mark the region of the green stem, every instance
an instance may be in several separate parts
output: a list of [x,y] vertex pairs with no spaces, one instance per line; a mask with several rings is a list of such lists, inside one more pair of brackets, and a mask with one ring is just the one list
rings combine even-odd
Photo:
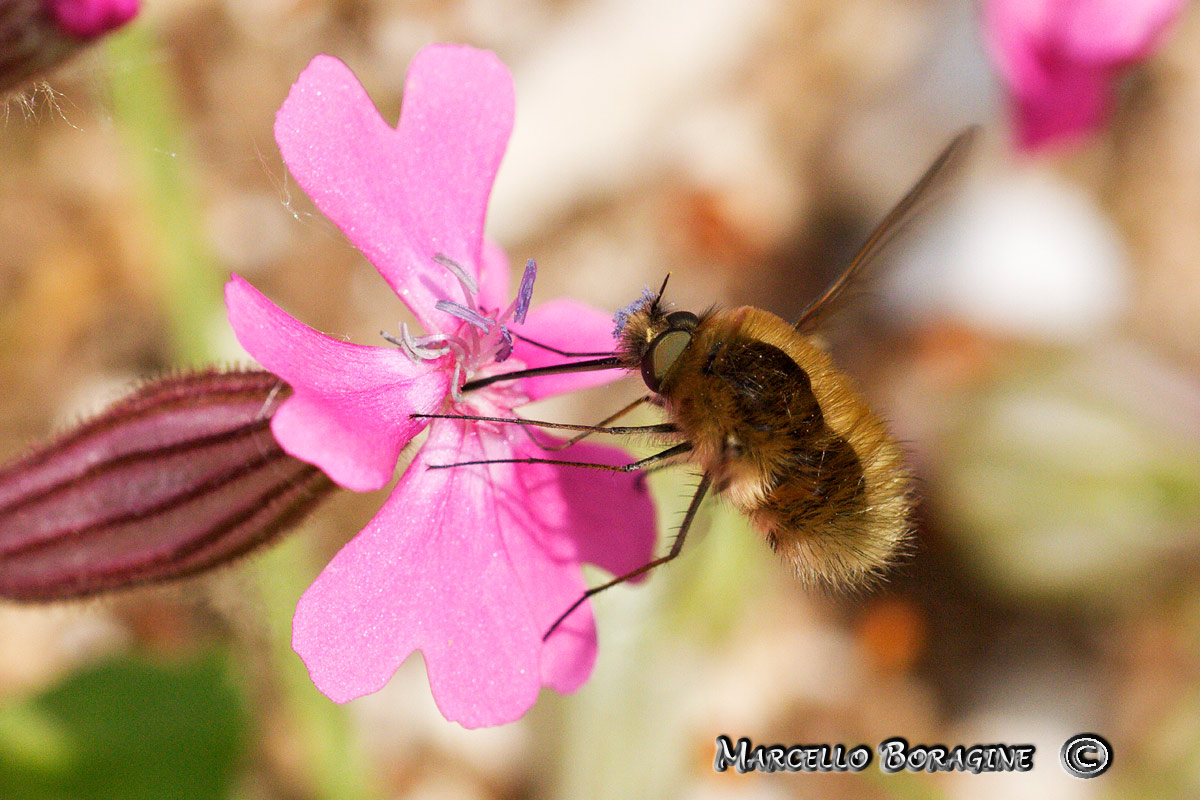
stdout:
[[144,184],[142,200],[154,250],[153,255],[161,281],[162,299],[168,316],[172,348],[177,357],[188,363],[204,363],[212,357],[209,330],[221,296],[222,272],[213,259],[202,234],[201,201],[196,192],[191,147],[181,122],[178,82],[151,30],[145,25],[133,25],[106,42],[111,65],[111,87],[114,122],[126,141],[129,159]]
[[[108,39],[114,122],[126,139],[132,165],[143,181],[144,216],[152,230],[153,254],[161,279],[162,301],[169,321],[172,349],[177,360],[202,365],[214,357],[209,328],[220,307],[225,271],[216,263],[202,234],[202,199],[197,195],[193,151],[181,114],[179,82],[151,28],[137,24]],[[290,625],[296,601],[304,587],[295,577],[312,573],[302,533],[255,557],[264,613],[275,645],[273,674],[295,727],[296,736],[308,753],[309,780],[317,797],[327,800],[363,800],[372,796],[360,756],[354,752],[347,715],[314,688],[300,660],[290,649]]]

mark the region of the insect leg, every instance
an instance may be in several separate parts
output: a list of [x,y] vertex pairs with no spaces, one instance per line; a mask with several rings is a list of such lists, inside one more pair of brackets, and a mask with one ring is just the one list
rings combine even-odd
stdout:
[[639,398],[595,425],[593,430],[585,431],[557,444],[551,445],[544,444],[536,439],[531,431],[527,431],[531,441],[543,450],[554,452],[563,450],[591,435],[602,430],[612,430],[606,426],[632,411],[639,406],[650,401],[652,395],[647,394]]
[[585,468],[624,473],[635,472],[645,467],[689,452],[692,448],[691,442],[683,442],[651,456],[623,465],[610,465],[591,462],[579,462],[540,458],[485,459],[441,465],[428,465],[427,469],[444,469],[454,467],[487,464],[518,463],[527,464],[547,464]]
[[410,418],[439,419],[452,419],[504,423],[552,429],[582,431],[586,433],[608,433],[616,435],[623,435],[643,433],[676,433],[678,428],[671,422],[642,426],[628,426],[602,427],[603,421],[600,426],[557,423],[519,418],[506,418],[471,415],[441,414],[412,414]]
[[697,513],[699,507],[711,484],[711,476],[705,472],[692,499],[668,555],[653,560],[633,571],[620,576],[598,586],[590,588],[556,620],[543,636],[543,641],[547,640],[562,623],[581,605],[587,600],[602,591],[637,577],[676,558],[681,551],[687,535]]

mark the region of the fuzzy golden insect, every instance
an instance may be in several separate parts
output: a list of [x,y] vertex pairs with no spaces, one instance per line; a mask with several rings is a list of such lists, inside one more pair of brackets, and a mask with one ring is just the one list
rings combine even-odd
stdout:
[[707,483],[753,520],[771,547],[794,566],[800,579],[842,586],[862,583],[888,563],[907,530],[909,476],[899,446],[829,356],[782,319],[758,308],[744,307],[695,315],[688,312],[664,313],[656,301],[630,315],[620,339],[620,356],[627,367],[649,365],[642,373],[689,449],[687,456],[700,465]]
[[[792,565],[803,581],[848,588],[869,582],[891,563],[909,532],[911,477],[898,444],[845,375],[812,339],[822,322],[869,262],[962,164],[977,131],[970,129],[956,136],[912,189],[884,219],[840,276],[792,323],[752,306],[695,313],[673,309],[662,299],[666,284],[617,313],[617,348],[613,354],[557,352],[565,356],[604,356],[588,360],[490,376],[463,384],[463,393],[505,380],[556,373],[619,368],[640,373],[650,392],[595,426],[569,425],[522,419],[467,418],[581,432],[556,450],[592,434],[651,434],[671,443],[666,450],[620,467],[555,459],[519,459],[523,462],[630,472],[683,460],[699,465],[701,478],[670,552],[627,574],[591,589],[560,617],[547,636],[585,599],[677,557],[701,502],[710,489],[724,496],[762,531],[768,544]],[[662,407],[669,421],[650,426],[614,426],[609,424],[645,402]]]

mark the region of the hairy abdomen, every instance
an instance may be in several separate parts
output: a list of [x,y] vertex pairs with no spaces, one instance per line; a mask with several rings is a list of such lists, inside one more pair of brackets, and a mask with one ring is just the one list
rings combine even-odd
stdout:
[[713,477],[715,487],[752,518],[773,548],[793,564],[802,579],[840,584],[860,583],[888,564],[907,531],[908,478],[898,446],[826,355],[793,331],[783,320],[759,309],[741,308],[717,313],[700,328],[676,373],[686,378],[663,392],[684,435],[694,443],[696,458]]

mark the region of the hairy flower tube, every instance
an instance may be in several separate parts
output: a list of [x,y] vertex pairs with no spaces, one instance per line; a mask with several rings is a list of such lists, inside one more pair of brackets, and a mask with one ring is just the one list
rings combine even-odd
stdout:
[[[380,489],[392,479],[401,451],[426,426],[429,435],[374,519],[334,557],[298,602],[292,640],[318,689],[340,703],[380,689],[414,649],[422,651],[434,699],[445,716],[469,728],[503,723],[524,715],[543,686],[571,692],[589,677],[597,649],[592,612],[584,606],[543,642],[542,635],[585,588],[579,565],[588,561],[620,575],[650,560],[654,539],[654,509],[634,475],[575,471],[544,464],[492,464],[429,469],[459,462],[543,456],[531,437],[515,426],[453,419],[412,419],[419,412],[509,417],[523,403],[616,378],[612,371],[527,378],[460,393],[465,379],[562,361],[513,334],[571,351],[612,350],[609,316],[564,298],[530,308],[534,268],[528,265],[515,301],[509,298],[509,267],[502,251],[482,237],[487,201],[513,122],[512,77],[493,54],[465,47],[441,45],[422,49],[409,68],[398,127],[384,121],[349,68],[334,58],[318,55],[303,72],[277,115],[275,134],[285,162],[299,185],[376,267],[426,332],[416,334],[404,326],[375,347],[327,338],[290,317],[238,276],[226,289],[229,318],[241,344],[265,367],[286,380],[293,392],[272,419],[272,432],[286,452],[319,467],[340,485],[353,490]],[[582,459],[613,464],[629,460],[613,447],[582,443],[574,446]]]
[[1167,28],[1182,10],[1184,0],[984,0],[984,30],[990,53],[1009,94],[1018,146],[1029,151],[1098,130],[1110,116],[1116,82],[1130,66],[1148,57],[1159,45]]
[[331,491],[333,484],[318,469],[283,452],[270,433],[269,420],[287,391],[276,376],[260,371],[208,371],[150,381],[99,415],[0,469],[0,598],[25,602],[43,602],[87,596],[175,579],[216,569],[278,536],[291,527]]

